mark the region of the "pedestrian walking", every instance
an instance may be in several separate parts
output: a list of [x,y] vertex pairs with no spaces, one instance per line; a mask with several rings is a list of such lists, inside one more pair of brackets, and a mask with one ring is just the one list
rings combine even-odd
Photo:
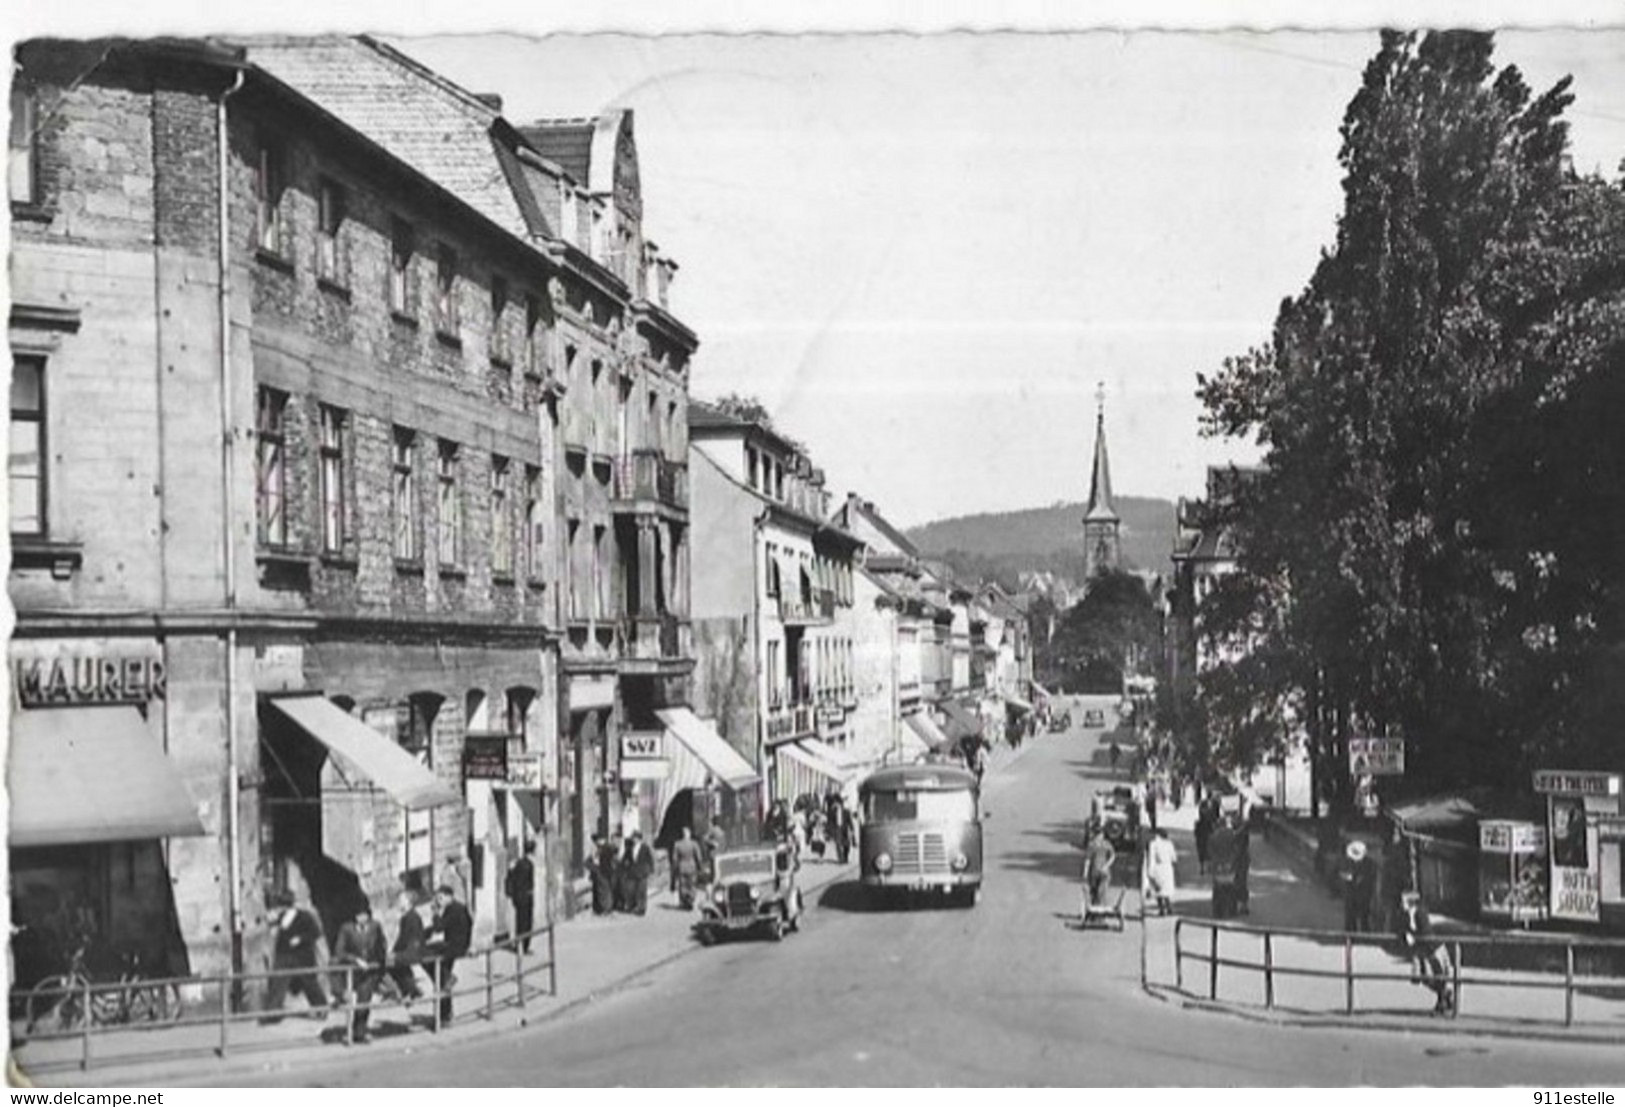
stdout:
[[1437,996],[1433,1014],[1449,1014],[1455,1009],[1455,999],[1450,982],[1449,957],[1434,936],[1431,920],[1419,892],[1405,891],[1401,898],[1400,939],[1412,960],[1414,981],[1430,989]]
[[[267,1011],[281,1011],[289,991],[303,995],[316,1017],[325,1019],[328,1001],[316,971],[322,934],[320,925],[312,911],[298,905],[292,891],[282,891],[272,899],[277,909],[272,921],[273,935],[272,969],[279,973],[270,977],[266,1005]],[[283,973],[279,970],[305,970],[297,973]],[[276,1022],[280,1017],[271,1017],[261,1021]]]
[[1345,930],[1352,933],[1370,932],[1371,928],[1371,911],[1377,880],[1377,866],[1363,841],[1355,840],[1348,843],[1346,850],[1349,866],[1344,878],[1344,918]]
[[442,884],[435,891],[435,917],[429,930],[426,950],[432,960],[435,989],[440,993],[439,1010],[441,1025],[449,1024],[453,1015],[452,991],[456,983],[454,968],[456,961],[466,955],[471,945],[473,925],[468,909],[457,900],[451,885]]
[[1217,819],[1217,804],[1204,799],[1199,805],[1194,828],[1194,836],[1198,859],[1199,872],[1205,873],[1208,867],[1210,851],[1210,842]]
[[591,880],[593,914],[599,916],[608,915],[616,909],[618,896],[617,863],[617,849],[604,835],[595,833],[591,839],[591,848],[587,855],[585,863]]
[[374,917],[370,904],[364,898],[358,901],[351,918],[340,929],[333,951],[333,963],[347,968],[346,976],[352,988],[354,1010],[351,1023],[351,1039],[358,1044],[369,1042],[368,1026],[372,999],[384,976],[388,957],[383,928]]
[[670,852],[671,866],[675,876],[679,901],[683,909],[692,910],[695,899],[695,888],[701,869],[703,853],[700,843],[693,838],[690,826],[682,826],[678,840],[673,843]]
[[626,886],[627,910],[642,917],[647,912],[648,883],[654,872],[655,864],[653,853],[643,839],[642,831],[635,831],[627,843],[622,865],[626,873]]
[[1250,891],[1249,886],[1250,864],[1250,830],[1247,820],[1240,816],[1233,816],[1231,820],[1232,829],[1236,840],[1236,910],[1241,915],[1250,915]]
[[720,827],[712,822],[701,840],[702,860],[702,868],[701,883],[708,887],[716,882],[716,859],[718,854],[726,848],[726,836]]
[[1175,887],[1175,868],[1177,860],[1177,851],[1166,830],[1156,829],[1148,846],[1145,869],[1145,884],[1142,890],[1142,901],[1155,900],[1160,915],[1167,916],[1171,911],[1171,900]]
[[1238,873],[1240,846],[1236,833],[1228,820],[1219,822],[1211,834],[1207,846],[1212,878],[1212,913],[1214,918],[1229,918],[1238,911]]
[[1094,827],[1082,847],[1085,855],[1082,873],[1082,906],[1080,910],[1080,920],[1087,917],[1087,906],[1100,906],[1110,882],[1111,870],[1116,858],[1116,851],[1101,828]]
[[809,847],[814,857],[822,862],[827,848],[827,820],[822,809],[815,804],[808,808],[807,817]]
[[523,847],[521,855],[508,870],[504,891],[514,907],[514,935],[524,953],[529,953],[531,945],[531,932],[534,926],[535,869],[531,857],[534,850],[534,841],[526,841]]
[[421,913],[417,895],[409,890],[403,890],[397,900],[399,911],[396,936],[392,949],[388,974],[404,1003],[409,1007],[413,1001],[421,997],[421,991],[416,979],[416,967],[423,961],[427,939],[427,932]]
[[853,826],[852,815],[840,793],[832,792],[828,806],[829,820],[831,824],[831,833],[835,844],[838,864],[845,865],[849,861],[853,835]]
[[1110,767],[1114,775],[1117,773],[1121,756],[1121,748],[1114,739],[1109,746],[1109,755]]

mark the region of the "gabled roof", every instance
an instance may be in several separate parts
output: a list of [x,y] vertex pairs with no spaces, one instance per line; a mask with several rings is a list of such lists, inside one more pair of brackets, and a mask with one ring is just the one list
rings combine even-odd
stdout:
[[590,118],[540,120],[518,127],[518,132],[546,158],[559,166],[583,188],[590,187],[591,155],[597,120]]
[[853,532],[853,515],[859,516],[890,542],[896,550],[911,557],[919,558],[919,549],[878,512],[871,501],[863,500],[851,493],[846,502],[836,513],[845,529]]
[[531,229],[510,184],[510,169],[499,157],[493,131],[501,120],[500,112],[480,98],[383,43],[365,36],[275,37],[240,38],[248,61],[310,100],[518,238],[529,240]]

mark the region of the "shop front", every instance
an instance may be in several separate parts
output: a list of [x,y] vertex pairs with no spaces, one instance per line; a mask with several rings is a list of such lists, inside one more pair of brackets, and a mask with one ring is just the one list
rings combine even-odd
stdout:
[[[1543,770],[1533,773],[1533,791],[1546,797],[1549,870],[1549,914],[1550,918],[1601,924],[1606,906],[1608,918],[1618,925],[1625,908],[1620,896],[1621,843],[1613,832],[1604,837],[1601,825],[1622,814],[1622,775],[1604,772]],[[1612,896],[1603,895],[1605,878]]]
[[756,841],[759,836],[758,822],[760,775],[721,735],[712,721],[700,718],[688,707],[659,708],[655,714],[664,726],[660,751],[670,768],[657,791],[660,818],[656,844],[664,848],[680,834],[679,827],[688,825],[699,838],[714,826],[720,828],[730,845]]
[[163,749],[160,712],[148,710],[150,702],[109,702],[115,693],[130,700],[163,695],[162,663],[150,658],[123,664],[101,659],[121,672],[116,690],[97,661],[97,677],[48,675],[40,685],[21,678],[15,685],[20,705],[11,717],[7,779],[9,798],[13,986],[24,986],[61,969],[81,946],[90,964],[115,964],[119,958],[138,958],[145,971],[184,974],[189,971],[187,948],[180,930],[169,877],[166,843],[173,838],[205,836],[198,806]]

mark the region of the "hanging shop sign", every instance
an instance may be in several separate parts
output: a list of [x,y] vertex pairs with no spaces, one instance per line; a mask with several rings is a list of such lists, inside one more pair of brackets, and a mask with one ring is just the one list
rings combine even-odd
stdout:
[[622,761],[655,759],[663,756],[663,746],[664,732],[633,732],[623,733],[620,737],[620,755]]
[[465,735],[463,758],[463,772],[465,780],[493,780],[506,782],[509,778],[508,757],[508,734],[473,734]]
[[1348,739],[1349,773],[1356,778],[1365,775],[1405,775],[1405,751],[1403,738],[1386,738],[1352,737]]
[[526,754],[514,755],[510,753],[507,762],[507,783],[510,788],[522,790],[541,790],[546,784],[543,768],[544,757],[540,754]]
[[14,685],[19,705],[25,709],[58,706],[94,704],[142,704],[165,697],[168,692],[164,662],[149,656],[98,655],[21,659],[14,661]]
[[1564,796],[1605,798],[1610,797],[1616,799],[1621,795],[1621,774],[1602,772],[1541,770],[1533,773],[1533,790],[1540,794]]

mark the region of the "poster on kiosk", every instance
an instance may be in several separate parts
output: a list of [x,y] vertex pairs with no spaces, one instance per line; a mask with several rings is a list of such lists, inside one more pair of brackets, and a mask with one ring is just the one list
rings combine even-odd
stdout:
[[1608,773],[1543,770],[1534,773],[1534,791],[1547,796],[1550,870],[1550,917],[1593,922],[1601,921],[1601,882],[1602,862],[1598,826],[1603,816],[1621,813],[1621,775]]

